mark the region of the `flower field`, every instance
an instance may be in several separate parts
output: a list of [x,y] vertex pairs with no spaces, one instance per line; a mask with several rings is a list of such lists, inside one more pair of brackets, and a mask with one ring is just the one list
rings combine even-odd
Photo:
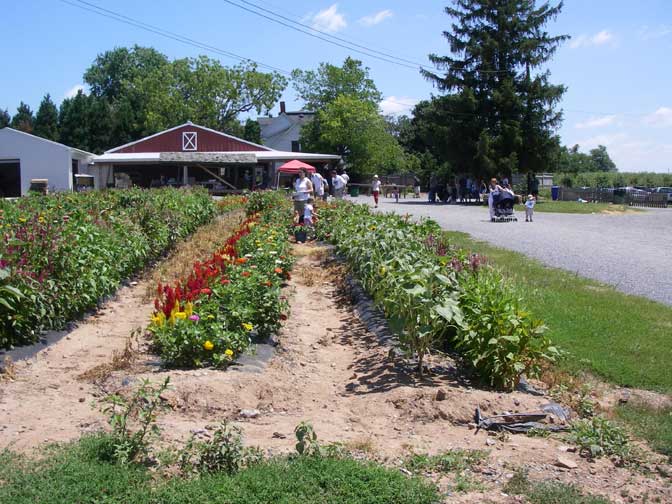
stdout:
[[213,217],[217,209],[206,191],[169,189],[155,190],[132,189],[100,192],[58,194],[49,196],[33,196],[13,201],[0,200],[0,228],[2,235],[0,242],[0,349],[35,342],[41,331],[60,328],[87,310],[95,307],[101,298],[113,293],[122,281],[165,253],[175,242],[184,238]]
[[512,285],[495,269],[489,266],[483,257],[452,247],[447,243],[439,226],[431,220],[416,224],[403,217],[390,214],[374,214],[364,205],[343,204],[333,207],[320,209],[319,235],[335,244],[339,253],[344,256],[365,288],[383,310],[406,350],[418,358],[418,366],[421,373],[424,356],[433,349],[446,348],[458,351],[481,379],[493,386],[510,389],[517,384],[522,373],[532,377],[539,373],[542,361],[555,359],[558,353],[544,334],[545,326],[523,307]]
[[286,227],[291,220],[291,214],[284,201],[276,193],[259,193],[251,196],[248,206],[248,217],[228,239],[222,249],[217,251],[206,262],[195,262],[189,278],[173,285],[158,285],[154,313],[149,329],[155,344],[166,365],[180,367],[226,366],[251,344],[253,336],[265,338],[275,333],[287,310],[286,300],[280,294],[281,284],[289,278],[292,259],[287,238]]

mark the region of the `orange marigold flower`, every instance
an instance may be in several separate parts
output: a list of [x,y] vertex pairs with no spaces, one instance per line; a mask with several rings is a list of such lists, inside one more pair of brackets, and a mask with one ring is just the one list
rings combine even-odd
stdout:
[[280,274],[284,273],[283,272],[282,268],[278,267],[277,267],[274,269],[275,273]]
[[246,263],[249,260],[245,257],[241,257],[236,260],[237,263],[242,264]]
[[250,276],[250,272],[248,271],[244,271],[242,274],[243,277],[248,277]]

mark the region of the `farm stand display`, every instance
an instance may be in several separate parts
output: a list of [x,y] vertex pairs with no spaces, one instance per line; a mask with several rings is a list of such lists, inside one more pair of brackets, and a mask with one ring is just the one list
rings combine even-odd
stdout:
[[0,201],[0,226],[3,234],[0,243],[0,348],[36,342],[40,331],[60,328],[87,310],[94,308],[103,297],[113,293],[122,281],[165,253],[175,242],[184,238],[212,218],[216,211],[214,203],[206,191],[169,189],[153,190],[130,189],[98,192],[58,194],[51,196],[33,196],[13,201]]
[[384,312],[409,353],[417,355],[420,373],[425,354],[440,345],[457,350],[480,377],[491,385],[510,389],[516,386],[522,374],[536,375],[543,360],[553,360],[558,353],[544,334],[545,327],[521,306],[513,288],[496,269],[488,266],[483,257],[450,247],[437,224],[429,220],[416,224],[401,216],[374,214],[365,206],[346,203],[320,210],[319,235],[333,242],[352,268],[354,273]]
[[216,252],[205,263],[195,262],[192,273],[186,281],[171,285],[158,285],[154,313],[149,329],[158,350],[167,365],[184,367],[225,366],[250,345],[253,334],[259,338],[267,338],[276,332],[287,308],[287,304],[280,292],[283,281],[289,278],[292,261],[285,229],[291,220],[291,214],[284,201],[271,193],[259,193],[250,198],[248,205],[249,216],[229,238],[222,249]]

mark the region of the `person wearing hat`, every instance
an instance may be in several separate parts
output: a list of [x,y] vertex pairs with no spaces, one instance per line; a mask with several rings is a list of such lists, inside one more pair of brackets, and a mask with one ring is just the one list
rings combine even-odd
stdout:
[[372,194],[374,199],[375,207],[376,209],[378,206],[379,197],[381,186],[381,182],[377,174],[373,176],[372,185]]
[[533,218],[534,208],[536,201],[535,197],[531,194],[530,193],[527,197],[527,201],[525,203],[525,208],[526,222],[532,222]]

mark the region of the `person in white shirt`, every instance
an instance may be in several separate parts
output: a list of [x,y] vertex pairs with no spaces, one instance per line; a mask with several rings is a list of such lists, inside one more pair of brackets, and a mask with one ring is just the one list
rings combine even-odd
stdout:
[[348,174],[346,172],[344,168],[343,171],[340,175],[344,180],[346,184],[346,186],[349,182],[349,178],[350,178]]
[[533,218],[534,208],[536,201],[535,197],[531,194],[529,194],[525,203],[525,208],[526,222],[532,222]]
[[374,175],[372,183],[372,194],[374,199],[375,207],[376,209],[378,206],[379,198],[381,187],[381,182],[379,179],[378,175]]
[[294,206],[299,215],[303,215],[305,205],[310,196],[313,191],[313,186],[311,182],[307,177],[307,172],[303,169],[299,173],[299,177],[295,183]]
[[303,219],[303,223],[306,229],[307,237],[309,239],[313,239],[315,235],[314,228],[315,218],[314,199],[309,197],[304,208]]
[[311,181],[313,185],[315,197],[321,198],[326,201],[325,194],[325,190],[324,186],[326,182],[320,173],[316,172],[311,175]]
[[337,174],[336,170],[332,170],[331,175],[331,180],[335,199],[342,199],[344,194],[346,183],[342,176]]

